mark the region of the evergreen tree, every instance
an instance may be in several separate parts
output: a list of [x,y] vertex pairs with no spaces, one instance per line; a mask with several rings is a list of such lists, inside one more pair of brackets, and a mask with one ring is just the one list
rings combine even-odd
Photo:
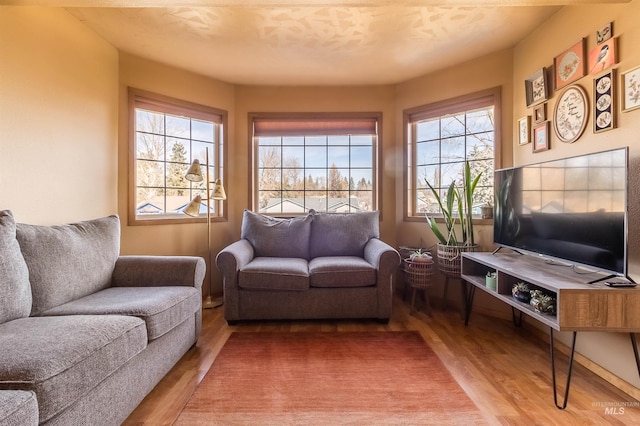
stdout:
[[315,182],[311,174],[310,174],[307,179],[306,181],[306,185],[305,189],[308,191],[317,189],[317,182]]
[[171,154],[167,168],[167,188],[171,188],[172,195],[176,195],[181,196],[185,195],[188,185],[184,176],[188,168],[186,153],[186,150],[184,146],[181,142],[176,142],[172,147]]
[[346,190],[346,186],[345,181],[337,167],[334,162],[330,167],[329,174],[328,183],[329,197],[337,198],[343,194],[340,191]]

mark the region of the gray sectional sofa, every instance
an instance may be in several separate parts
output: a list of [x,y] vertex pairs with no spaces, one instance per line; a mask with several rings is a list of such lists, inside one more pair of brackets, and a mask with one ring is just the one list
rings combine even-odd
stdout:
[[201,328],[201,289],[206,267],[203,258],[180,256],[119,256],[120,222],[117,216],[65,225],[48,227],[15,223],[11,211],[0,211],[0,426],[41,424],[54,425],[116,425],[121,424],[159,381],[196,342]]
[[224,248],[216,257],[216,264],[223,276],[225,319],[231,323],[241,320],[290,319],[324,319],[375,318],[382,322],[388,321],[391,315],[393,274],[401,262],[398,252],[379,238],[379,212],[369,212],[346,214],[311,212],[307,215],[290,219],[278,219],[245,210],[241,230],[241,239]]

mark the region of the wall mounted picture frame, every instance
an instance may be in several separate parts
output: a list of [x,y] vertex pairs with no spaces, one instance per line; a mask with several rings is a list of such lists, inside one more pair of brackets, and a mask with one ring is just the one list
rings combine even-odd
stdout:
[[555,90],[558,90],[577,80],[585,75],[585,70],[586,66],[585,59],[585,40],[583,37],[581,40],[559,55],[554,58]]
[[614,23],[610,22],[609,23],[605,25],[596,31],[596,40],[597,44],[600,44],[610,39],[613,35],[613,24]]
[[525,145],[531,142],[531,116],[527,116],[519,119],[518,122],[518,139],[519,145]]
[[616,124],[615,91],[615,69],[612,69],[594,78],[593,83],[593,129],[594,133],[603,132],[615,128]]
[[543,67],[535,72],[525,80],[526,105],[528,108],[546,101],[548,99],[549,91],[547,76],[547,70]]
[[579,84],[575,84],[566,88],[559,96],[554,108],[553,117],[553,125],[555,133],[560,141],[566,143],[572,143],[578,140],[585,130],[589,115],[589,107],[587,94]]
[[622,111],[626,112],[640,108],[640,66],[635,68],[628,70],[621,74],[620,83],[621,81],[621,89]]
[[547,150],[550,148],[549,143],[549,122],[547,121],[538,125],[533,128],[533,132],[532,149],[534,153],[535,153]]
[[617,38],[610,38],[610,39],[595,47],[590,50],[588,56],[588,64],[589,74],[591,75],[600,73],[617,63],[617,51],[616,47],[617,43]]
[[534,108],[533,120],[534,124],[539,124],[543,122],[547,119],[546,116],[546,102],[535,107]]

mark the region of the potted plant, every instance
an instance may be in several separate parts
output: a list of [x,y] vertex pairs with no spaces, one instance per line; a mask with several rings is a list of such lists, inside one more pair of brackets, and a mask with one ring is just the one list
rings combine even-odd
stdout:
[[520,281],[513,285],[512,290],[512,294],[515,299],[521,302],[525,303],[529,303],[531,298],[530,289],[528,283]]
[[531,290],[530,293],[531,295],[530,304],[536,312],[541,313],[552,315],[556,315],[556,299],[541,290]]
[[461,188],[457,187],[455,181],[450,184],[446,192],[444,201],[435,188],[427,180],[426,182],[441,210],[446,230],[446,236],[441,230],[435,218],[426,213],[426,219],[429,227],[438,240],[437,249],[438,264],[442,273],[455,277],[460,277],[460,260],[461,252],[468,251],[475,251],[477,247],[474,240],[473,223],[473,195],[482,173],[472,178],[469,161],[465,161],[463,180]]
[[420,248],[411,253],[409,258],[411,262],[416,263],[433,263],[432,257],[430,253],[428,251],[424,251]]

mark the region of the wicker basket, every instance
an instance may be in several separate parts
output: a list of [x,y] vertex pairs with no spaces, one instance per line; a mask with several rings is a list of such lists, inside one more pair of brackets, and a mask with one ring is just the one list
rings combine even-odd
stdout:
[[409,285],[414,288],[423,289],[430,287],[432,283],[432,278],[435,270],[433,261],[429,262],[419,262],[413,261],[409,258],[404,259],[404,271]]
[[475,252],[479,245],[446,245],[438,242],[437,247],[438,266],[441,273],[447,276],[458,278],[460,277],[461,269],[461,258],[463,252]]

